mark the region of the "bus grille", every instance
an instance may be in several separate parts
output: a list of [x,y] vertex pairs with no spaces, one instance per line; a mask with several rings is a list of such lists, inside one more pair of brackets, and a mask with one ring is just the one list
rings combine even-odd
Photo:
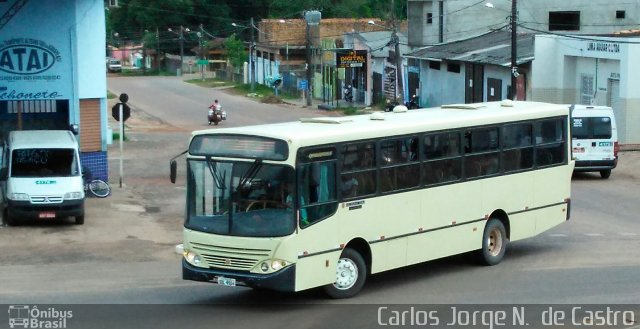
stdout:
[[258,260],[251,259],[230,257],[226,257],[214,255],[209,255],[203,254],[203,258],[207,261],[210,267],[219,268],[224,268],[240,270],[249,270],[257,264]]
[[64,197],[60,196],[31,196],[30,200],[32,204],[51,204],[62,203]]
[[259,261],[269,257],[271,250],[265,249],[261,249],[239,248],[206,244],[198,243],[191,243],[191,249],[201,254],[211,267],[220,268],[240,270],[249,270],[255,266]]

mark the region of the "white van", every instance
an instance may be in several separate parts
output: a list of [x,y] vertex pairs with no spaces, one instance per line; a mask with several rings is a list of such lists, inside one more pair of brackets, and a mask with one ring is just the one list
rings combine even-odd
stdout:
[[617,165],[619,148],[616,124],[614,113],[612,107],[600,106],[573,105],[571,109],[572,131],[572,152],[576,162],[574,171],[587,172],[598,171],[603,179],[609,178],[611,172]]
[[14,225],[21,219],[32,218],[43,220],[52,220],[58,218],[74,217],[76,224],[84,224],[84,187],[77,140],[71,131],[61,130],[27,130],[27,131],[10,131],[8,140],[2,143],[2,153],[0,171],[0,182],[2,194],[3,218],[5,224]]

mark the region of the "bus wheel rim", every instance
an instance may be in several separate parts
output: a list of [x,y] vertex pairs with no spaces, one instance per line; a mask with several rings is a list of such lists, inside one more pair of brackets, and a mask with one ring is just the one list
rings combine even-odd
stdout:
[[337,270],[336,275],[336,281],[334,285],[337,289],[344,290],[349,289],[354,286],[358,278],[358,270],[357,266],[353,260],[345,258],[341,258],[338,262]]
[[493,228],[490,233],[488,239],[487,244],[488,242],[488,251],[492,256],[496,256],[500,254],[502,248],[503,240],[502,235],[499,229],[497,228]]

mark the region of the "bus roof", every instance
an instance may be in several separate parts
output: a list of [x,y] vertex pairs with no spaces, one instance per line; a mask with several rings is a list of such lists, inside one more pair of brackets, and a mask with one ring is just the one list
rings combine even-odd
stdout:
[[308,118],[293,122],[278,123],[230,128],[201,130],[193,132],[194,136],[204,134],[232,134],[255,135],[285,140],[293,147],[298,147],[354,140],[360,140],[388,136],[401,135],[449,129],[463,127],[469,127],[497,123],[566,115],[570,112],[568,105],[521,101],[511,102],[504,101],[472,104],[448,105],[440,107],[419,109],[402,112],[376,112],[370,114],[341,117],[330,117]]

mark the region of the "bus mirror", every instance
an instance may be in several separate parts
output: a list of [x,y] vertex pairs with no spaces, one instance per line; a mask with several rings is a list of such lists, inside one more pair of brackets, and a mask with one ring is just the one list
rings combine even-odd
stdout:
[[175,184],[176,180],[177,172],[177,163],[175,160],[171,160],[170,163],[170,178],[171,182]]

